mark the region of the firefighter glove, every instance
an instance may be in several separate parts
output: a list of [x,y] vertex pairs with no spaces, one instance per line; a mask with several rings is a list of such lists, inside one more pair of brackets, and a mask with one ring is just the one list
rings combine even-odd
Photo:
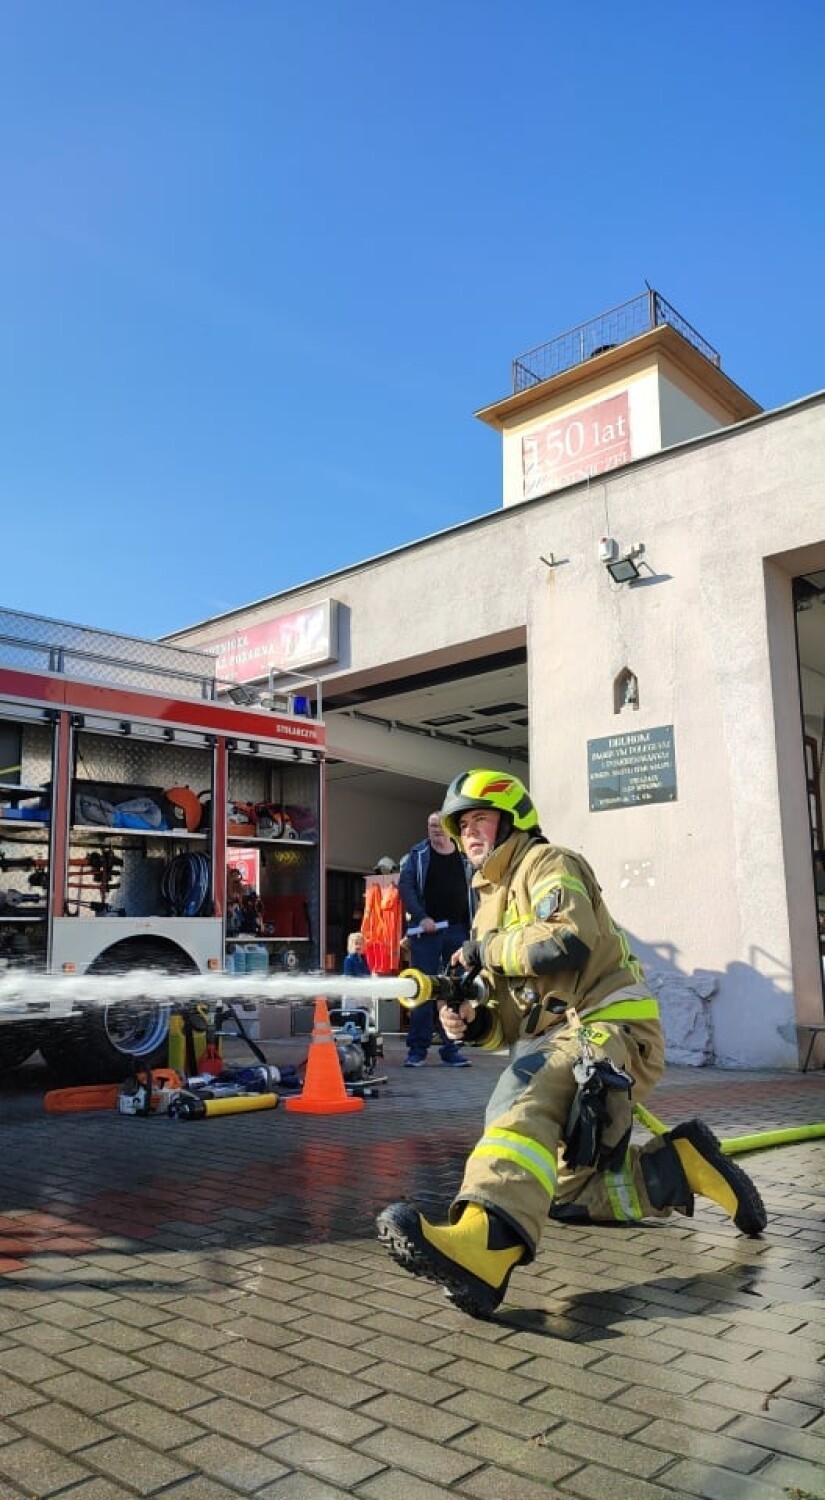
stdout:
[[476,939],[468,939],[462,946],[461,950],[462,964],[469,974],[474,975],[484,966],[484,943]]

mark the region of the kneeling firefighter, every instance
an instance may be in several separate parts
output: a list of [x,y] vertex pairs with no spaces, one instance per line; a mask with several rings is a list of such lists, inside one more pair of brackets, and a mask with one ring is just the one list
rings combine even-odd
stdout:
[[484,1133],[467,1159],[463,1180],[446,1224],[430,1224],[411,1203],[392,1203],[377,1218],[379,1237],[401,1267],[442,1284],[457,1307],[476,1317],[488,1317],[503,1299],[513,1268],[533,1261],[547,1216],[572,1223],[631,1222],[693,1212],[694,1194],[716,1201],[745,1235],[758,1236],[767,1221],[762,1200],[746,1172],[724,1156],[712,1131],[699,1120],[689,1121],[639,1147],[630,1146],[633,1101],[645,1101],[664,1071],[665,1052],[657,1002],[645,985],[643,972],[606,908],[593,870],[580,855],[550,844],[541,831],[536,810],[521,780],[482,768],[461,774],[448,787],[441,813],[443,825],[472,863],[478,900],[472,936],[455,955],[452,1004],[443,1004],[439,1018],[450,1037],[489,1051],[510,1044],[510,1059],[488,1103]]

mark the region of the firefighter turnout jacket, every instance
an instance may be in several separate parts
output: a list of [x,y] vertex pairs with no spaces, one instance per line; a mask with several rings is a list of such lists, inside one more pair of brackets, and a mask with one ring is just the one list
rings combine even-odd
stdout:
[[658,1018],[658,1006],[645,987],[641,967],[630,951],[627,938],[613,920],[603,900],[594,872],[583,857],[528,833],[515,832],[493,851],[473,881],[479,899],[472,930],[480,946],[484,974],[490,991],[488,1004],[478,1010],[465,1039],[474,1046],[491,1050],[563,1025],[568,1007],[586,1016],[614,1020],[637,1020]]

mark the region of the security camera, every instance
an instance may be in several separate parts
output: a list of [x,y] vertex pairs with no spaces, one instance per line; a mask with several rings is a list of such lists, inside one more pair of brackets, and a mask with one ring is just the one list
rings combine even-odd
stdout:
[[605,536],[600,539],[599,546],[599,560],[603,563],[608,563],[615,560],[618,554],[618,543],[613,537]]

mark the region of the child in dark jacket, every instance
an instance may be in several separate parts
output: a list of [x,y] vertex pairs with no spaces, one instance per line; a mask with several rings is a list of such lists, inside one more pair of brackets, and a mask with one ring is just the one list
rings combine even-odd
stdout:
[[343,975],[347,977],[370,977],[371,971],[365,955],[366,939],[359,930],[349,935],[347,943],[347,953],[343,965]]

